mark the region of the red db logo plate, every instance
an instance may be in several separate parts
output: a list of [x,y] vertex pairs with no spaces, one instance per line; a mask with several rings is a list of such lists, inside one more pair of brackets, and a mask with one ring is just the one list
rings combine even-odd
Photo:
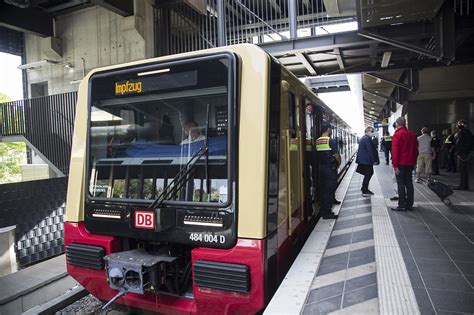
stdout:
[[134,224],[135,228],[148,229],[155,229],[155,223],[154,212],[146,211],[135,211],[135,216]]

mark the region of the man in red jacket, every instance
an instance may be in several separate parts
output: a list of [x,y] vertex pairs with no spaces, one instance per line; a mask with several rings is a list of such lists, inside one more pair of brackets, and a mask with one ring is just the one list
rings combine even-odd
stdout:
[[412,177],[413,170],[416,164],[418,153],[418,146],[416,134],[406,128],[406,121],[402,116],[396,119],[396,130],[392,140],[392,163],[396,176],[399,196],[398,207],[391,209],[395,211],[399,211],[412,210],[414,202],[414,191]]

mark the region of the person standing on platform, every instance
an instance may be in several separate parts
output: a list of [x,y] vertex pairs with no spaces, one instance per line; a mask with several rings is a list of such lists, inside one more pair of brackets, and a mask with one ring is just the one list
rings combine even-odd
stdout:
[[356,171],[364,176],[364,177],[361,189],[363,197],[367,197],[374,194],[369,189],[369,183],[372,176],[374,172],[373,165],[375,164],[379,164],[379,158],[376,146],[372,140],[372,138],[374,135],[374,128],[370,126],[365,129],[365,134],[360,140],[358,149],[357,154],[356,162],[358,165]]
[[442,130],[441,147],[441,168],[447,170],[448,168],[448,150],[447,150],[445,142],[447,138],[448,134],[448,129],[444,129]]
[[384,154],[385,152],[386,165],[389,165],[390,156],[391,154],[392,142],[392,138],[387,130],[384,134],[382,142],[383,146]]
[[466,120],[459,120],[457,124],[458,131],[458,135],[455,146],[459,166],[460,180],[459,186],[458,186],[453,189],[460,190],[469,190],[469,174],[468,165],[470,156],[470,152],[474,144],[472,142],[472,135],[468,128]]
[[[392,201],[397,201],[399,200],[398,193],[398,187],[397,183],[396,176],[395,172],[393,171],[392,177],[393,187],[392,185],[395,195],[389,199]],[[393,123],[392,127],[396,130],[396,123]]]
[[323,219],[334,219],[338,217],[331,211],[335,198],[335,193],[337,186],[337,169],[340,167],[341,159],[338,149],[337,142],[333,139],[331,137],[332,130],[330,124],[324,122],[321,126],[321,131],[322,135],[316,141],[316,149],[318,157],[320,180],[321,180],[320,184],[322,189],[322,195],[321,208],[320,212]]
[[437,132],[433,130],[432,132],[431,130],[431,136],[432,140],[431,145],[434,151],[434,158],[432,161],[432,175],[439,175],[439,159],[441,152],[441,141],[438,137],[436,133]]
[[432,161],[435,157],[435,152],[432,146],[432,140],[429,129],[427,127],[423,127],[421,131],[422,135],[417,138],[418,144],[418,149],[417,168],[416,173],[417,177],[416,182],[421,184],[421,174],[424,172],[430,180],[432,173]]
[[455,148],[455,139],[450,129],[448,129],[447,132],[447,137],[445,141],[445,146],[447,151],[448,167],[448,172],[456,172]]
[[414,190],[412,178],[413,169],[416,164],[418,153],[418,146],[416,134],[406,128],[406,121],[402,116],[396,119],[396,128],[392,141],[392,164],[396,175],[399,199],[397,208],[391,208],[391,210],[398,211],[412,210],[414,202]]

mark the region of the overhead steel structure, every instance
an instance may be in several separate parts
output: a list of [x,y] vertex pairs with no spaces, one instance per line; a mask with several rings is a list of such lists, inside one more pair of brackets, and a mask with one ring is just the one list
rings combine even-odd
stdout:
[[[473,0],[428,0],[422,1],[402,0],[395,2],[378,0],[210,0],[155,0],[155,13],[156,55],[164,55],[240,43],[253,43],[261,46],[299,77],[316,77],[354,73],[363,73],[364,103],[366,124],[388,117],[397,104],[404,104],[409,93],[417,90],[417,70],[440,65],[470,63],[474,54],[474,37]],[[93,5],[99,5],[124,16],[133,14],[133,0],[112,1],[108,0],[5,0],[0,2],[0,25],[44,36],[52,36],[54,16]],[[341,85],[341,80],[326,78],[322,81],[312,79],[308,80],[318,92],[348,89],[348,85]],[[351,24],[353,31],[335,32]],[[325,87],[320,82],[328,82]]]

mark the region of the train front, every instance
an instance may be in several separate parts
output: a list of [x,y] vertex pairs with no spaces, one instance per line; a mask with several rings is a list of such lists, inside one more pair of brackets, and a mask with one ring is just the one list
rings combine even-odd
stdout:
[[197,57],[145,63],[95,72],[80,87],[68,193],[68,208],[65,226],[65,238],[68,272],[90,292],[103,301],[109,301],[116,297],[118,303],[162,313],[252,313],[262,308],[264,304],[262,242],[238,239],[237,232],[236,148],[237,68],[238,58],[234,53],[218,52]]

